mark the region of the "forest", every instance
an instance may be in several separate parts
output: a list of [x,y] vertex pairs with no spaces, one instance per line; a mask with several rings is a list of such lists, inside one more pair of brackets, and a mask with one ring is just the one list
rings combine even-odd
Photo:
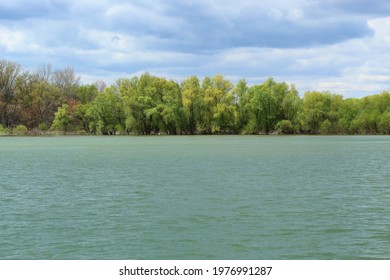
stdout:
[[341,95],[328,92],[308,91],[301,97],[294,84],[275,81],[272,77],[259,84],[248,85],[244,79],[234,84],[220,75],[200,79],[195,75],[178,82],[146,73],[138,77],[122,78],[109,87],[102,80],[91,84],[82,84],[71,66],[64,69],[53,69],[50,64],[44,65],[33,71],[24,70],[20,64],[2,59],[0,63],[0,135],[102,134],[106,135],[125,134],[141,135],[158,134],[330,134],[390,134],[390,95],[388,91],[361,98],[345,98]]

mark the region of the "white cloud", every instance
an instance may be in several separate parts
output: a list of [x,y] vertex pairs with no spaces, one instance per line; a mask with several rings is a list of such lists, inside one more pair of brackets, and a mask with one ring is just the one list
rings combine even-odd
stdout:
[[388,90],[390,86],[390,70],[388,66],[390,55],[388,48],[388,41],[390,37],[390,18],[374,19],[368,23],[373,30],[373,36],[350,40],[332,45],[307,48],[282,49],[270,48],[236,48],[223,51],[215,60],[211,60],[209,67],[215,69],[224,69],[225,73],[237,80],[245,77],[250,83],[256,83],[270,76],[280,80],[296,84],[302,95],[306,90],[330,91],[330,92],[342,94],[346,97],[361,96],[378,93],[384,90]]
[[267,14],[268,14],[269,17],[274,20],[279,21],[283,19],[284,17],[283,13],[278,9],[272,8],[274,9],[270,9]]
[[24,32],[19,30],[13,29],[8,28],[3,26],[0,26],[0,47],[4,48],[5,52],[10,53],[14,53],[30,51],[34,52],[40,50],[39,45],[35,43],[30,41]]
[[304,14],[302,10],[298,9],[294,9],[296,8],[289,10],[286,16],[286,20],[287,19],[291,21],[298,21],[304,18]]
[[0,44],[6,51],[7,52],[13,51],[23,44],[25,40],[24,36],[21,32],[9,30],[9,29],[2,27],[0,27],[0,35],[1,33],[0,40]]
[[115,32],[99,30],[89,29],[84,29],[82,32],[82,36],[88,40],[101,49],[105,49],[109,51],[130,51],[134,50],[137,46],[137,38],[133,36],[119,32]]

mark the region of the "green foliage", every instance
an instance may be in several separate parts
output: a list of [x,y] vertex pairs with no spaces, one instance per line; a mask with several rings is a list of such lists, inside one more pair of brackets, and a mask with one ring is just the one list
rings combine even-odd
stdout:
[[80,103],[85,104],[93,101],[96,97],[98,93],[98,90],[96,86],[94,85],[84,85],[77,88],[76,87],[75,94],[76,98],[75,99],[80,101]]
[[57,131],[62,131],[66,132],[69,130],[69,126],[71,122],[71,117],[68,104],[63,104],[58,110],[55,114],[55,116],[51,129]]
[[332,128],[332,124],[329,119],[327,119],[323,121],[320,126],[320,132],[321,134],[325,134],[327,135],[332,134],[333,129]]
[[5,128],[1,123],[0,126],[0,136],[12,135],[10,134],[12,134],[12,130],[8,128]]
[[38,125],[38,129],[42,131],[46,131],[49,130],[49,126],[44,122],[43,122]]
[[301,129],[303,132],[316,134],[320,133],[329,134],[335,134],[339,132],[339,126],[338,124],[340,108],[342,104],[342,96],[328,93],[329,92],[320,92],[312,91],[310,92],[306,92],[303,99],[302,104],[298,113],[298,118]]
[[354,133],[352,123],[358,114],[360,109],[359,110],[360,103],[359,105],[359,100],[352,98],[350,98],[343,101],[339,109],[339,115],[338,124],[340,128],[340,131],[346,134],[349,134]]
[[123,127],[124,120],[124,116],[122,102],[118,94],[116,88],[112,86],[113,87],[106,88],[103,92],[98,94],[94,101],[92,102],[92,106],[86,111],[86,116],[90,118],[89,128],[91,132],[95,133],[108,134],[116,134],[118,127]]
[[352,121],[351,126],[352,131],[357,134],[374,134],[378,133],[378,127],[380,119],[380,114],[378,110],[373,110],[368,109],[361,111],[357,117]]
[[22,136],[23,135],[27,135],[28,133],[28,128],[26,126],[22,125],[19,125],[15,127],[12,131],[13,134],[16,135]]
[[249,102],[248,87],[246,81],[242,78],[236,85],[233,89],[233,95],[235,99],[236,122],[235,126],[237,131],[242,131],[244,127],[248,124],[249,120],[250,105]]
[[40,68],[35,72],[24,71],[19,64],[0,60],[0,135],[23,134],[27,131],[40,133],[49,129],[63,133],[92,134],[215,134],[223,133],[266,134],[277,132],[283,134],[298,133],[325,134],[390,134],[390,95],[388,91],[358,99],[354,98],[345,99],[340,95],[323,92],[312,91],[306,92],[302,98],[293,84],[289,85],[283,82],[276,82],[272,77],[259,84],[248,85],[245,80],[240,80],[235,86],[221,75],[206,77],[201,81],[197,76],[189,76],[180,83],[146,73],[138,77],[120,79],[110,87],[106,87],[102,80],[89,85],[80,85],[80,78],[76,76],[71,67],[60,70],[51,71],[50,65]]
[[200,112],[201,100],[200,91],[201,91],[199,79],[195,76],[191,76],[183,81],[181,87],[182,101],[183,109],[183,118],[182,122],[184,126],[183,130],[190,134],[195,134],[197,130],[198,124],[200,120]]
[[213,78],[206,77],[203,82],[202,85],[200,105],[200,119],[203,121],[198,123],[201,133],[209,134],[214,133],[227,133],[233,130],[235,122],[235,99],[232,92],[233,86],[228,80],[224,79],[222,75],[217,75]]
[[276,130],[277,123],[282,120],[288,120],[293,124],[300,104],[300,99],[294,86],[289,87],[286,83],[277,83],[271,77],[263,83],[259,85],[255,85],[246,90],[243,83],[240,87],[239,93],[238,112],[239,122],[243,133],[255,134],[262,133],[270,133]]
[[292,122],[289,120],[280,120],[276,125],[276,130],[278,133],[285,134],[290,134],[294,133],[294,128]]
[[381,115],[381,116],[379,120],[378,127],[380,133],[383,134],[390,134],[390,110],[389,110],[385,112]]

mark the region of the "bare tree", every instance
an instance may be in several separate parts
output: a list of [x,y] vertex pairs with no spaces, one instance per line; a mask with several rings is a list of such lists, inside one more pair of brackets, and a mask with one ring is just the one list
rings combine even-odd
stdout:
[[52,65],[50,64],[45,64],[39,67],[38,67],[34,74],[35,78],[38,82],[47,82],[47,83],[51,82],[53,78],[53,74]]
[[107,87],[106,83],[102,80],[98,80],[94,82],[94,85],[98,91],[99,92],[103,92],[106,87]]
[[75,91],[80,84],[80,77],[79,77],[75,75],[73,67],[66,67],[66,68],[62,70],[58,70],[54,71],[53,78],[53,84],[58,87],[61,91],[61,94],[67,98],[71,98],[75,96]]
[[0,123],[8,127],[12,126],[18,117],[17,110],[14,100],[16,83],[21,71],[21,66],[15,63],[3,60],[1,60],[0,63]]
[[19,75],[21,70],[21,66],[18,64],[11,62],[3,60],[1,61],[0,62],[0,100],[7,102],[8,102],[13,98],[14,94],[15,85],[17,78]]

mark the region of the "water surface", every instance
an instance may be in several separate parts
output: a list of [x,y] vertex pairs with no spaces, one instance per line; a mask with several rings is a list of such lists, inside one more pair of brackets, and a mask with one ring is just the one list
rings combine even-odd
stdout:
[[163,136],[151,137],[0,137],[0,259],[390,259],[390,138],[383,136],[343,136],[331,137],[309,136]]

